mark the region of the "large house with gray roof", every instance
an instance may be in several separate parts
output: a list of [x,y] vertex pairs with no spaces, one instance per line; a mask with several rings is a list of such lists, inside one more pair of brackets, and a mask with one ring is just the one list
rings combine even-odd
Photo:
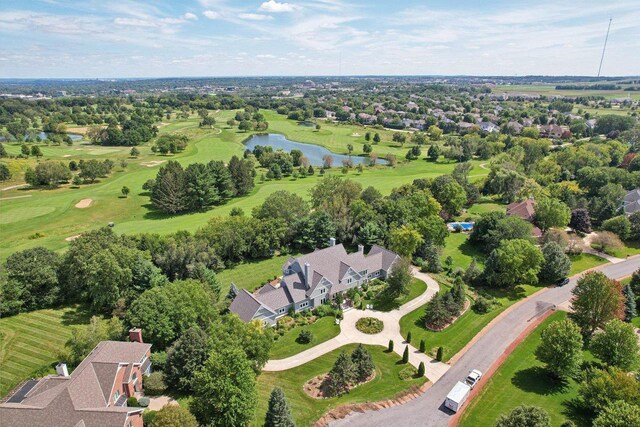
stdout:
[[290,258],[283,266],[283,274],[280,279],[265,285],[252,294],[244,289],[239,290],[232,283],[232,291],[235,297],[230,307],[230,311],[237,314],[244,321],[260,320],[269,325],[274,325],[279,317],[286,315],[292,309],[296,312],[316,307],[328,301],[336,295],[374,279],[386,279],[393,265],[400,258],[397,254],[375,244],[365,256],[364,247],[360,245],[357,252],[348,253],[342,244],[335,244],[335,239],[331,239],[330,246],[296,258]]
[[143,427],[142,408],[127,406],[127,398],[138,395],[142,390],[142,375],[149,373],[151,368],[150,353],[151,344],[142,343],[142,335],[140,329],[132,329],[129,334],[132,342],[108,341],[100,342],[69,376],[66,365],[62,363],[56,366],[57,375],[50,375],[38,380],[29,380],[21,385],[0,404],[0,425],[10,427],[46,427],[50,426],[65,427]]
[[640,211],[640,189],[633,189],[626,194],[623,200],[623,210],[626,215],[630,215],[636,212]]

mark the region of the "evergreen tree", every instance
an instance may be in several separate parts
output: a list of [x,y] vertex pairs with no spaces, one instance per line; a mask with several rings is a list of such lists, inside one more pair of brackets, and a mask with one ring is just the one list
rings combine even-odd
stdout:
[[406,342],[409,343],[411,343],[412,335],[411,336],[411,331],[408,331],[407,336]]
[[420,352],[425,353],[426,351],[426,344],[424,339],[421,339],[420,342],[419,348]]
[[362,382],[368,379],[372,374],[375,368],[371,355],[360,343],[357,348],[353,352],[351,356],[354,367],[355,375],[357,381]]
[[408,363],[409,359],[409,350],[408,345],[406,345],[404,350],[402,358],[402,363],[404,364]]
[[440,293],[436,293],[432,299],[427,303],[425,311],[425,315],[424,319],[427,326],[431,328],[437,329],[442,327],[446,325],[449,321],[451,317],[448,312],[443,301],[442,295]]
[[428,157],[433,161],[437,161],[441,153],[440,154],[440,149],[438,145],[431,145],[427,153]]
[[328,390],[332,396],[338,396],[349,391],[350,386],[355,379],[355,372],[352,360],[346,353],[342,352],[337,359],[328,375]]
[[173,214],[185,211],[188,205],[185,176],[182,166],[176,161],[169,161],[166,165],[161,167],[156,177],[155,184],[152,189],[151,200],[155,208],[167,213]]
[[253,173],[254,169],[253,162],[247,159],[240,159],[236,156],[233,156],[229,162],[228,167],[235,190],[235,195],[241,196],[249,193],[253,189],[254,185]]
[[200,210],[206,207],[216,204],[219,200],[218,192],[215,183],[211,170],[206,165],[199,163],[193,163],[188,166],[185,171],[185,183],[187,195],[187,201],[190,210]]
[[417,375],[419,377],[423,377],[425,374],[425,366],[424,362],[421,361],[418,368]]
[[8,155],[5,148],[1,142],[0,144],[0,158],[8,157]]
[[625,321],[630,322],[633,318],[637,316],[636,299],[635,295],[630,284],[624,286],[623,290],[623,294],[625,299]]
[[438,251],[436,246],[432,244],[426,244],[424,252],[424,258],[427,269],[428,272],[435,273],[439,273],[443,271]]
[[394,348],[394,342],[393,340],[389,340],[388,348],[388,352],[393,352]]
[[235,192],[233,180],[231,178],[229,170],[222,161],[211,161],[207,164],[207,168],[211,171],[217,192],[220,198],[219,202],[223,203],[233,196]]
[[295,427],[295,423],[291,414],[291,412],[283,390],[276,386],[272,391],[270,397],[264,427]]
[[441,346],[437,349],[436,360],[441,361],[443,360],[443,356],[444,348]]

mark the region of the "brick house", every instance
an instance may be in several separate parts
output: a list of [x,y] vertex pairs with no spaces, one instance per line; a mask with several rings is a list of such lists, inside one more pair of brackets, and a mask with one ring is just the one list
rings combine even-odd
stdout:
[[129,333],[131,342],[111,341],[100,342],[69,376],[66,364],[61,363],[56,366],[57,375],[50,375],[40,379],[27,381],[10,394],[0,406],[0,425],[10,427],[42,427],[47,426],[70,427],[143,427],[142,408],[127,407],[127,397],[139,395],[143,391],[142,376],[149,373],[151,369],[150,350],[152,345],[143,343],[141,330],[134,328]]

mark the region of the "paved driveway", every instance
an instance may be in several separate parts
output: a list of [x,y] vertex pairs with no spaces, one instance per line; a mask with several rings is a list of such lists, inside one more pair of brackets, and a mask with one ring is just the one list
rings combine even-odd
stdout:
[[[548,310],[569,300],[577,279],[575,276],[569,284],[537,293],[520,304],[498,321],[474,344],[468,350],[432,387],[419,397],[403,405],[376,411],[354,414],[331,424],[337,426],[406,426],[410,427],[423,426],[447,426],[452,413],[443,406],[444,399],[455,383],[464,378],[471,369],[479,369],[484,372],[494,363],[511,343],[526,329],[530,322]],[[630,275],[640,267],[640,256],[636,256],[616,264],[608,264],[597,269],[612,278],[619,279]]]

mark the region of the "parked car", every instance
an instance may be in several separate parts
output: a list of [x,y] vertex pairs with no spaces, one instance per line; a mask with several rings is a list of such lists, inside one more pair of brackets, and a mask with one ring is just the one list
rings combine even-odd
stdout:
[[565,278],[557,282],[557,286],[563,286],[569,283],[570,281],[570,279],[569,278]]
[[445,399],[444,406],[454,412],[458,412],[468,397],[471,390],[471,388],[468,384],[461,382],[457,382],[453,388],[449,393]]
[[471,371],[470,372],[466,378],[466,383],[471,387],[469,388],[473,389],[482,376],[482,372],[476,369],[475,369]]

